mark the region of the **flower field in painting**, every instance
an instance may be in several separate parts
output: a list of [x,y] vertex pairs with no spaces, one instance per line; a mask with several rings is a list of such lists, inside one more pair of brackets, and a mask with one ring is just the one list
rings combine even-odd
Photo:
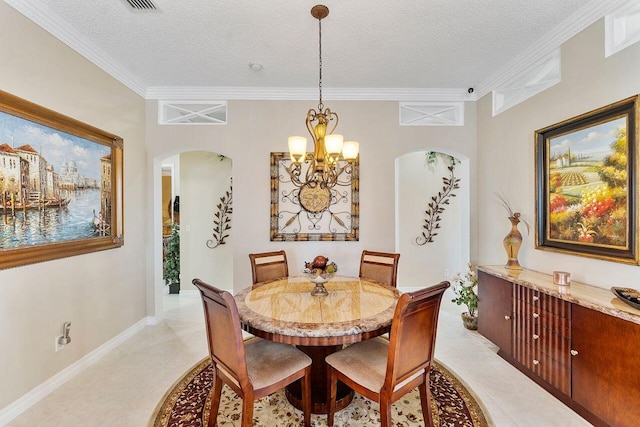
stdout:
[[548,200],[549,238],[555,240],[616,247],[626,247],[628,243],[628,176],[626,119],[620,118],[575,132],[550,139],[548,178],[549,195]]

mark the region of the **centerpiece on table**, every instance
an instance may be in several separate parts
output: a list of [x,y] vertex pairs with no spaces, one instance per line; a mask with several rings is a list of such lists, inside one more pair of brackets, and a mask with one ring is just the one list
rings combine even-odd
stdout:
[[316,296],[321,296],[328,295],[328,292],[324,286],[327,281],[334,276],[338,269],[337,265],[333,262],[329,263],[329,258],[320,255],[315,257],[312,262],[305,262],[305,268],[303,271],[304,276],[309,280],[315,284],[315,288],[311,291],[311,295]]

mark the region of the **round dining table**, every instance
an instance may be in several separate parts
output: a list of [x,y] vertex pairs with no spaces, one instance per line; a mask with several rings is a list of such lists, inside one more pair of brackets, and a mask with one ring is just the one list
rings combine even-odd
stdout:
[[[341,349],[345,345],[382,335],[390,330],[396,303],[400,294],[397,289],[365,279],[336,276],[324,284],[329,294],[322,296],[312,296],[311,292],[315,285],[304,277],[290,277],[268,282],[259,283],[238,292],[235,296],[241,323],[244,330],[256,336],[273,341],[295,345],[312,358],[312,412],[318,414],[327,413],[327,372],[325,357]],[[296,382],[286,388],[285,393],[288,400],[297,408],[302,409],[300,382]],[[337,410],[344,408],[351,402],[354,392],[339,382]]]

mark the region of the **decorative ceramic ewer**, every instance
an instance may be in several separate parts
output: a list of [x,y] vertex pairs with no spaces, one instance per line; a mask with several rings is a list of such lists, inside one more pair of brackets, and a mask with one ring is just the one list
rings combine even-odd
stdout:
[[510,231],[504,239],[503,242],[504,247],[507,253],[508,260],[505,266],[506,269],[517,270],[522,270],[522,268],[519,264],[518,259],[518,253],[522,243],[522,236],[518,229],[520,213],[519,212],[515,212],[512,217],[509,217],[512,227]]

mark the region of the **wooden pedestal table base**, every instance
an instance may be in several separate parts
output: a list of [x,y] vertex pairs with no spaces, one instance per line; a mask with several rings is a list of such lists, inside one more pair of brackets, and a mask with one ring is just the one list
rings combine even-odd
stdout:
[[[340,345],[338,346],[296,346],[302,351],[306,353],[312,360],[311,370],[312,394],[312,413],[317,414],[324,414],[328,413],[327,392],[328,387],[327,380],[327,369],[325,361],[325,357],[339,350],[344,346]],[[286,387],[285,394],[289,402],[295,407],[302,410],[302,403],[301,382],[297,381]],[[339,382],[338,384],[337,403],[337,410],[343,409],[351,403],[354,393],[350,388]]]

